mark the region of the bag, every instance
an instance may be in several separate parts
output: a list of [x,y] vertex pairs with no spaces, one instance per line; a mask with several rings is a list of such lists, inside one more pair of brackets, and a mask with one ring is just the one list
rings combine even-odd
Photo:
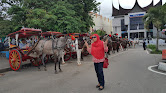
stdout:
[[109,62],[108,64],[108,59],[106,57],[103,64],[103,68],[108,68]]

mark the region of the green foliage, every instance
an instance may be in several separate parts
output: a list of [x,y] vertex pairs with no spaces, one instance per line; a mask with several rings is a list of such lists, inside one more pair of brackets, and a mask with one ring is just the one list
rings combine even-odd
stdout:
[[91,33],[94,34],[99,34],[97,35],[102,36],[106,34],[106,32],[101,30],[97,30],[97,31]]
[[143,17],[143,19],[145,23],[145,28],[148,29],[149,29],[149,24],[152,22],[154,26],[158,29],[163,29],[165,24],[166,24],[166,15],[165,17],[166,13],[166,4],[162,5],[164,6],[160,6],[152,8],[149,9],[147,14]]
[[152,52],[151,50],[151,54],[162,54],[162,51],[161,50],[155,51],[157,50],[153,50]]
[[[61,32],[65,31],[68,33],[78,32],[81,33],[88,32],[90,27],[94,25],[92,18],[89,14],[90,11],[97,11],[97,6],[101,3],[97,3],[96,0],[48,0],[50,1],[46,0],[2,0],[2,3],[0,4],[7,13],[7,14],[10,18],[8,19],[11,19],[12,31],[13,32],[20,29],[21,27],[40,28],[44,31],[56,31]],[[6,8],[3,6],[6,4],[10,5],[10,7]],[[11,32],[10,30],[8,33]]]
[[151,50],[155,50],[156,49],[156,45],[148,45],[147,47],[151,49]]
[[8,33],[12,32],[12,28],[13,29],[10,21],[8,20],[3,20],[1,17],[0,20],[0,34],[1,32],[0,37],[5,37]]
[[162,51],[160,50],[156,50],[156,45],[149,45],[146,47],[152,50],[150,53],[153,54],[162,54]]

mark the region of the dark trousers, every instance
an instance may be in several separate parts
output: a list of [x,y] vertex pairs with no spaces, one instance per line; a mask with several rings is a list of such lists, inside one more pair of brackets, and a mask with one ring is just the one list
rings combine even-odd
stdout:
[[101,87],[102,85],[104,87],[105,82],[104,79],[103,66],[103,62],[99,62],[101,63],[94,63],[94,65],[96,73],[98,80],[98,81]]
[[144,45],[143,44],[143,49],[146,50],[146,46]]

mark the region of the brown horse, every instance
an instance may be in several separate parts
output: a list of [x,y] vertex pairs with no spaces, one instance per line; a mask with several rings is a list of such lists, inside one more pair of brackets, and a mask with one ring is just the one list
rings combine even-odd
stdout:
[[126,50],[127,48],[128,41],[123,39],[120,39],[120,42],[123,48],[123,50]]

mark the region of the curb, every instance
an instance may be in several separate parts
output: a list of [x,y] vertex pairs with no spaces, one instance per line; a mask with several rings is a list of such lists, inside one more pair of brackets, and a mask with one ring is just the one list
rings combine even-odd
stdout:
[[[8,72],[9,71],[14,71],[9,67],[1,69],[0,68],[0,73]],[[27,63],[27,64],[22,65],[19,70],[23,68],[22,67],[27,65],[31,65],[31,63]]]
[[0,69],[0,73],[9,72],[7,71],[11,71],[13,70],[9,67],[10,68],[6,68]]
[[152,50],[148,48],[147,47],[147,51],[151,54]]

